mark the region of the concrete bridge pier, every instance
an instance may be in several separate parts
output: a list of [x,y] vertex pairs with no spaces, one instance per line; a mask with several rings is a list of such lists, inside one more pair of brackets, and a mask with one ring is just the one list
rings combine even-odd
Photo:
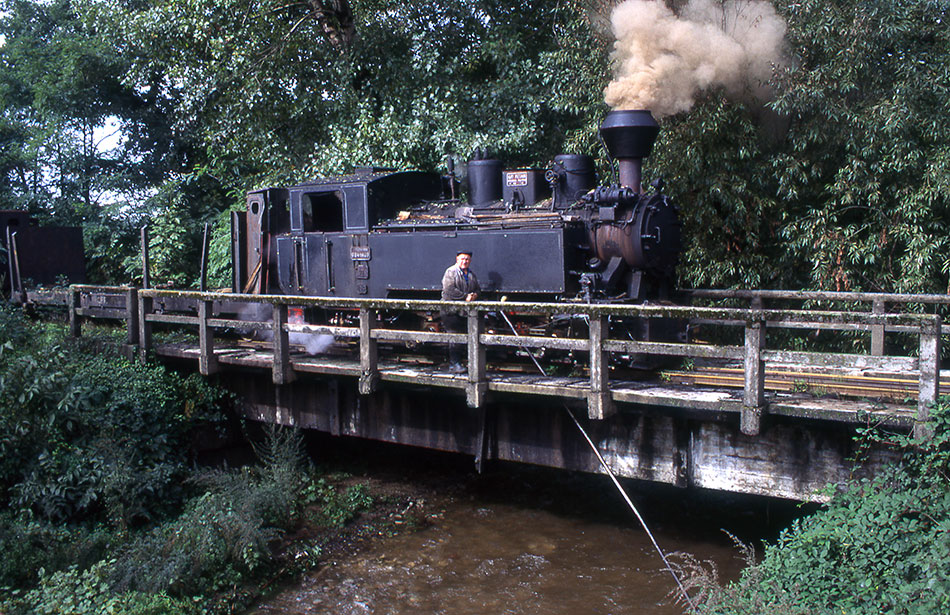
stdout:
[[[471,455],[477,465],[495,459],[596,473],[602,470],[559,399],[495,396],[480,408],[470,408],[463,394],[412,386],[379,388],[374,394],[360,395],[358,381],[351,378],[308,378],[275,385],[272,378],[251,371],[220,373],[221,383],[239,396],[241,413],[247,418],[330,433]],[[615,413],[602,421],[588,419],[586,399],[568,402],[616,475],[686,487],[696,487],[803,500],[822,499],[815,493],[830,483],[839,484],[853,475],[854,427],[843,423],[769,416],[756,436],[743,433],[737,413],[697,412],[689,409],[619,404]],[[870,474],[889,454],[881,450],[872,452],[864,467]]]

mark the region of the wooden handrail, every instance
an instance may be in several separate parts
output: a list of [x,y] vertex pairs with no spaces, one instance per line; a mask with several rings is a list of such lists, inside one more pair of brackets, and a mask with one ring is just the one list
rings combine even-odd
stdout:
[[[273,381],[281,385],[296,378],[289,356],[289,334],[294,332],[323,333],[360,340],[360,393],[372,393],[379,383],[378,348],[379,341],[448,342],[464,343],[468,346],[469,367],[465,388],[470,406],[481,407],[490,383],[485,367],[485,350],[490,347],[547,348],[588,352],[590,380],[588,399],[589,418],[602,420],[613,412],[607,357],[612,352],[619,352],[742,360],[745,376],[741,430],[750,435],[757,434],[768,405],[764,394],[765,364],[783,362],[919,372],[918,422],[923,423],[939,389],[941,318],[937,315],[884,312],[884,305],[897,297],[917,302],[938,296],[768,291],[717,291],[741,298],[826,299],[857,301],[868,296],[873,308],[867,312],[824,310],[763,309],[758,301],[755,308],[655,305],[500,302],[493,301],[457,302],[399,299],[373,299],[221,293],[75,285],[68,290],[71,330],[78,336],[81,319],[96,317],[94,311],[80,308],[82,294],[111,293],[123,295],[130,342],[134,337],[143,358],[151,348],[151,325],[160,322],[199,328],[199,370],[208,375],[219,368],[214,352],[214,330],[224,328],[272,329],[274,358]],[[824,330],[858,329],[882,335],[885,330],[907,331],[919,335],[919,357],[883,355],[883,342],[872,340],[872,354],[825,353],[767,349],[765,342],[768,330],[805,328]],[[740,346],[638,341],[609,338],[609,318],[668,319],[709,322],[728,327],[743,327],[744,345]],[[590,324],[587,337],[521,336],[484,330],[484,315],[501,312],[522,315],[584,317]],[[440,333],[381,328],[381,312],[434,312],[449,308],[467,315],[467,333]],[[358,326],[289,324],[287,318],[289,306],[351,311],[358,313]],[[274,322],[214,317],[215,305],[265,304],[273,307]],[[178,303],[194,315],[154,314],[154,305]]]
[[781,290],[757,289],[685,289],[678,292],[690,298],[725,299],[746,299],[751,300],[758,299],[820,301],[873,303],[877,302],[901,304],[912,303],[937,304],[950,304],[950,294],[896,293],[850,292],[835,291]]

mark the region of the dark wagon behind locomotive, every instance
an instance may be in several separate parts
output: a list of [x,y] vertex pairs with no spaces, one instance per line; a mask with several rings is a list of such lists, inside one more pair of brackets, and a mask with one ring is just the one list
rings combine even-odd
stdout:
[[641,193],[641,160],[649,155],[659,130],[649,111],[613,111],[605,119],[600,131],[610,154],[619,162],[620,185],[598,187],[592,158],[579,155],[559,155],[548,170],[504,169],[498,160],[473,160],[468,163],[468,200],[458,199],[459,186],[454,177],[416,171],[392,172],[375,168],[359,169],[351,175],[321,179],[296,186],[253,191],[247,195],[247,211],[234,216],[234,289],[244,292],[343,297],[437,297],[443,272],[461,249],[474,252],[474,268],[488,296],[524,299],[653,301],[669,299],[675,284],[675,268],[680,250],[680,227],[675,206],[660,192]]
[[85,283],[86,277],[82,230],[77,227],[39,226],[28,212],[20,210],[0,210],[0,262],[6,262],[0,273],[0,296],[7,295],[17,301],[25,301],[26,289],[35,286],[51,286],[63,283]]

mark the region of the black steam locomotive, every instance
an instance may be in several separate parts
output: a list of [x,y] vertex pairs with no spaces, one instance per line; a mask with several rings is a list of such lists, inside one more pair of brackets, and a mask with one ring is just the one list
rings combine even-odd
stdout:
[[504,169],[500,160],[472,159],[467,166],[468,200],[459,199],[459,184],[450,168],[448,176],[416,171],[400,172],[364,167],[350,175],[319,179],[297,186],[251,191],[247,196],[247,211],[236,214],[233,223],[234,287],[239,292],[348,297],[392,298],[435,297],[440,289],[442,274],[460,249],[474,252],[473,267],[486,294],[524,299],[649,301],[669,299],[675,284],[675,269],[681,248],[680,227],[676,207],[659,190],[641,193],[641,163],[650,153],[659,130],[649,111],[612,111],[599,129],[606,147],[619,166],[619,185],[598,187],[593,159],[583,155],[559,155],[549,169]]

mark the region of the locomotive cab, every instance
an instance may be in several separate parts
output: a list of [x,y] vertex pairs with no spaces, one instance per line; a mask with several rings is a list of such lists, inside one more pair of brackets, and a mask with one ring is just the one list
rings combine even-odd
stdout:
[[372,254],[368,236],[373,226],[381,220],[396,216],[401,209],[442,198],[442,177],[433,173],[411,172],[392,173],[382,169],[369,168],[359,170],[352,175],[321,179],[285,189],[268,189],[251,192],[248,196],[248,209],[243,219],[236,215],[232,225],[235,238],[235,288],[254,293],[281,293],[325,296],[350,296],[369,295],[369,263]]

